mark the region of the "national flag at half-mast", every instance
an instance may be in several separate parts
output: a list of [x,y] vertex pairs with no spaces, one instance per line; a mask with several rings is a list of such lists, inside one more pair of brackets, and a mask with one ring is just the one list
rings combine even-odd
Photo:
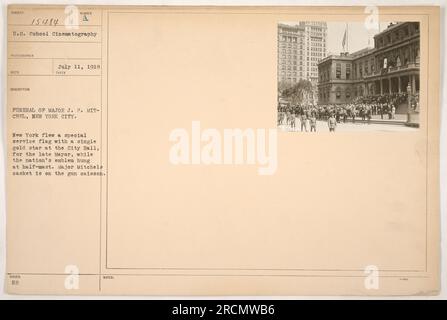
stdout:
[[343,51],[345,51],[345,53],[348,49],[347,45],[348,39],[348,26],[346,23],[346,26],[342,42]]

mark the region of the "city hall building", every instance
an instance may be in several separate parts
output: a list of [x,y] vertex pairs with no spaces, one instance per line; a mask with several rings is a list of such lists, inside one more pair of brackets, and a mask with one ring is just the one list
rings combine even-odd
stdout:
[[398,22],[390,25],[383,31],[374,36],[374,48],[366,48],[353,53],[343,53],[339,55],[331,55],[321,60],[318,64],[318,104],[335,104],[348,103],[357,97],[407,92],[408,88],[413,96],[419,92],[419,85],[420,70],[419,66],[420,56],[420,31],[418,22]]

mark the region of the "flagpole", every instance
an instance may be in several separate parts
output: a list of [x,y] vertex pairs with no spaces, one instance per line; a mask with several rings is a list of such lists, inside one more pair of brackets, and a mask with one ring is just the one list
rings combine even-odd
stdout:
[[348,31],[349,33],[348,24],[347,22],[345,28],[345,29],[343,37],[342,45],[344,53],[345,53],[349,51],[349,43],[348,38],[349,40],[349,36]]
[[348,23],[346,23],[347,35],[346,44],[347,42],[347,52],[349,52],[349,30]]
[[347,26],[347,22],[346,24],[345,30],[344,32],[342,42],[342,47],[343,53],[346,53],[347,51],[347,43],[348,45],[347,40],[348,35],[347,33],[348,31]]

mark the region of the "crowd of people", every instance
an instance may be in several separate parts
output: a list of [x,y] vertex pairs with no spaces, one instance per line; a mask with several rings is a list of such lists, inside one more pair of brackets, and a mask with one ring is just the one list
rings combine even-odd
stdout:
[[372,116],[380,116],[380,119],[395,119],[396,110],[398,106],[406,102],[408,98],[407,93],[396,93],[392,94],[362,97],[358,97],[349,103],[343,104],[309,105],[300,105],[278,104],[278,125],[288,125],[294,131],[296,127],[296,119],[299,119],[301,131],[316,131],[316,121],[319,120],[327,121],[330,131],[334,131],[337,123],[351,121],[354,123],[361,120],[363,122],[370,123]]

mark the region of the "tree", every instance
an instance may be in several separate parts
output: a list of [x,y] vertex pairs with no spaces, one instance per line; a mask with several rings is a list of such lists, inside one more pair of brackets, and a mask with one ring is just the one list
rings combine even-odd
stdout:
[[279,81],[278,84],[278,91],[280,94],[281,95],[283,91],[284,91],[293,87],[293,83],[290,81]]
[[301,79],[299,82],[295,84],[290,87],[284,87],[283,91],[281,91],[283,97],[290,101],[293,105],[301,104],[310,98],[308,97],[313,95],[312,87],[312,83],[311,82],[307,80]]

